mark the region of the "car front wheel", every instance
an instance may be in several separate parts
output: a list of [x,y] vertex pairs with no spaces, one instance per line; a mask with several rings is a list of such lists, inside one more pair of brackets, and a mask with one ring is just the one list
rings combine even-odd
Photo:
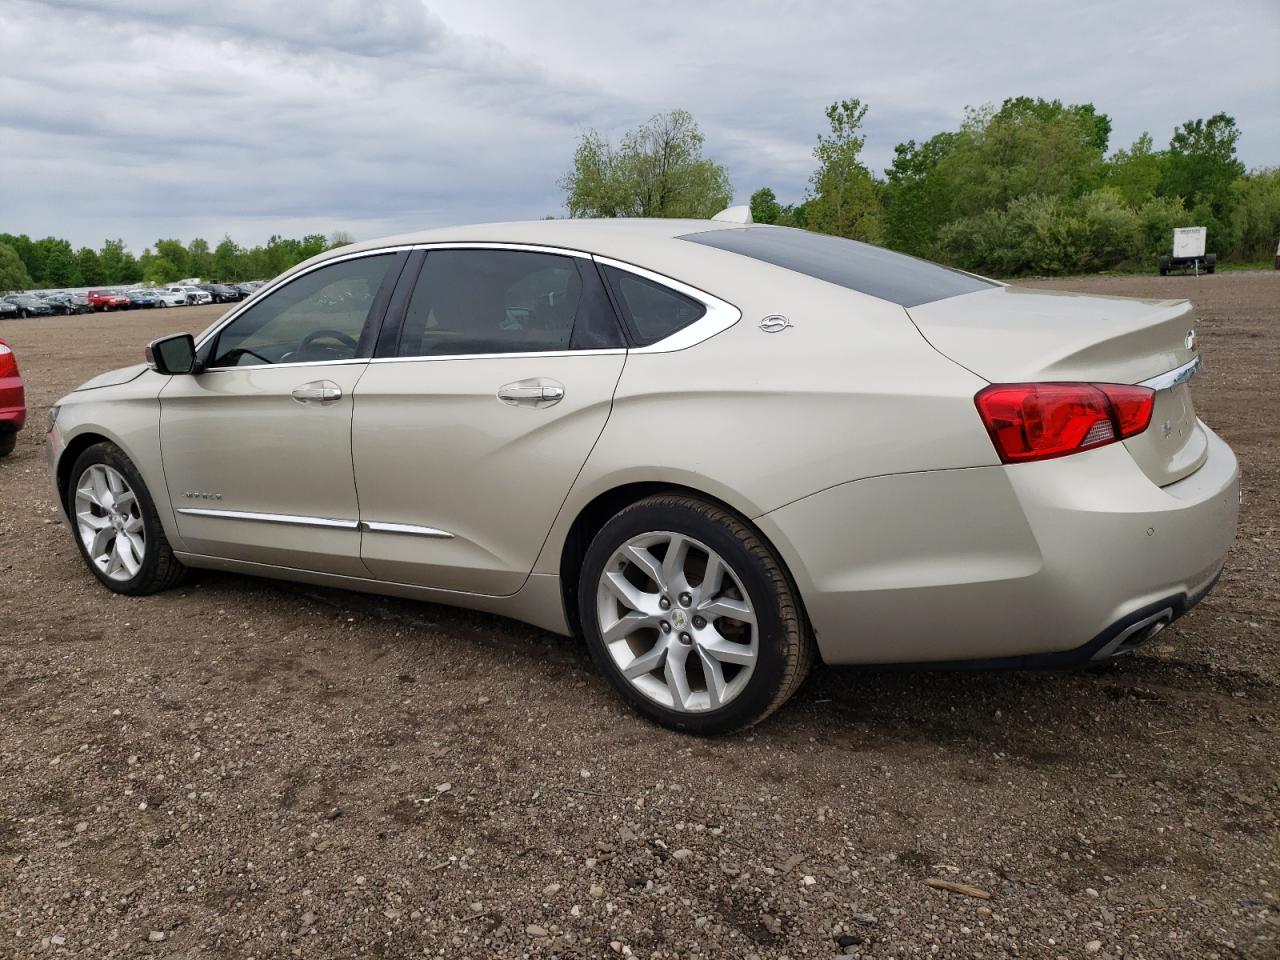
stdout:
[[132,595],[150,594],[174,586],[185,577],[187,570],[173,554],[146,486],[134,465],[115,444],[104,442],[88,448],[77,459],[71,471],[73,483],[67,495],[68,509],[82,556],[94,575],[113,592]]
[[653,496],[623,509],[602,527],[586,553],[579,593],[581,621],[593,659],[625,699],[641,713],[669,728],[700,734],[723,733],[755,724],[781,706],[799,687],[814,660],[814,644],[793,587],[779,559],[751,526],[725,509],[692,497],[674,494]]

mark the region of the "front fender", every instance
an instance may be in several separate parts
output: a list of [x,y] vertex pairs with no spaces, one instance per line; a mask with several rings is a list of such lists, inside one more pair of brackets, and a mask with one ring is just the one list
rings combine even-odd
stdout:
[[68,395],[60,401],[58,419],[48,433],[47,456],[60,510],[67,523],[65,492],[72,479],[68,476],[74,459],[88,446],[100,440],[109,441],[121,449],[139,471],[155,506],[166,536],[175,549],[186,549],[178,533],[164,474],[160,442],[160,415],[159,390],[170,378],[148,370],[129,382]]

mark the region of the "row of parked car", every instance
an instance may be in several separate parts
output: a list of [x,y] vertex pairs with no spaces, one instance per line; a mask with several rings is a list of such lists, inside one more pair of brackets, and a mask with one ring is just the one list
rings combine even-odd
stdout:
[[258,289],[265,281],[251,281],[232,284],[209,283],[201,284],[182,284],[153,288],[112,288],[90,289],[85,294],[58,292],[41,295],[30,293],[18,293],[0,297],[0,319],[36,316],[63,315],[120,310],[234,302],[246,298]]

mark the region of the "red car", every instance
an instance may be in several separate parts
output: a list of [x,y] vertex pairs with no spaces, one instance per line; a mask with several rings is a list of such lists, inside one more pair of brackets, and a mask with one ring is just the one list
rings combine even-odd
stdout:
[[26,411],[24,387],[18,368],[15,355],[6,342],[0,339],[0,456],[5,456],[15,448],[17,432],[25,425]]
[[86,295],[94,311],[106,311],[114,309],[129,309],[132,304],[128,296],[109,290],[90,290]]

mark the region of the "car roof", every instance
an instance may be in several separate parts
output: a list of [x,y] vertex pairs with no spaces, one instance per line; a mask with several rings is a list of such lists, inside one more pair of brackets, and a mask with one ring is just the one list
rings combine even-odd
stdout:
[[[636,264],[697,285],[700,273],[696,266],[703,258],[695,246],[679,241],[680,237],[712,230],[739,229],[746,225],[701,219],[628,218],[596,219],[579,218],[500,222],[445,227],[367,240],[331,249],[299,264],[281,276],[288,276],[330,259],[361,252],[399,246],[433,243],[483,244],[504,243],[551,247],[588,253]],[[705,253],[726,257],[723,252],[706,249]]]
[[682,245],[671,242],[681,236],[708,230],[734,229],[740,225],[708,220],[690,219],[630,218],[600,219],[578,218],[485,223],[445,227],[379,238],[338,247],[319,255],[312,262],[350,253],[393,246],[433,243],[509,243],[557,247],[621,259],[642,261],[663,247],[677,251]]

